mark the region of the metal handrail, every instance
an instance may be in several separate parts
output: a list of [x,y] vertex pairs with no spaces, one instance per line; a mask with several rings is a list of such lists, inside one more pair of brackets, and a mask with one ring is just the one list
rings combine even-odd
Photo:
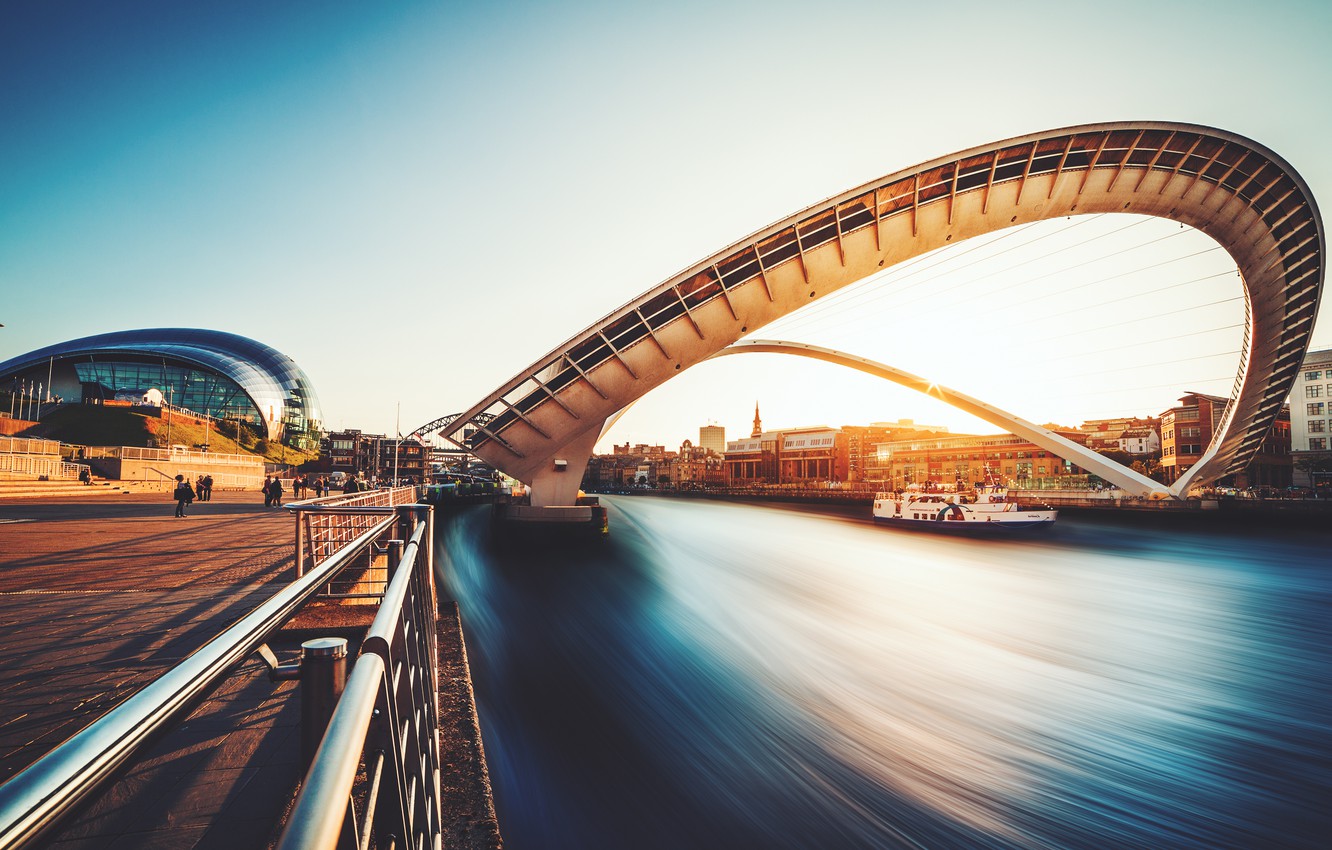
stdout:
[[36,455],[61,455],[61,445],[59,441],[40,438],[14,437],[0,435],[0,453],[6,453]]
[[44,476],[55,479],[77,479],[83,465],[65,462],[60,455],[29,455],[0,453],[0,472],[37,476]]
[[81,803],[113,779],[118,769],[154,740],[155,736],[180,720],[238,664],[264,644],[287,620],[379,535],[392,528],[396,520],[389,516],[361,535],[353,543],[287,587],[143,689],[0,786],[0,849],[25,847],[53,829]]
[[[402,506],[406,509],[422,509],[427,521],[417,523],[360,650],[359,656],[302,786],[279,843],[278,850],[333,850],[345,836],[354,839],[354,846],[367,847],[371,833],[394,836],[399,846],[414,847],[440,831],[437,693],[438,689],[429,507]],[[361,816],[357,817],[351,800],[359,768],[364,760],[369,787]]]
[[277,850],[297,848],[336,848],[343,828],[343,811],[354,785],[361,754],[359,750],[341,746],[341,742],[352,740],[364,741],[367,736],[384,679],[385,666],[380,656],[372,655],[358,658],[303,784],[301,792]]
[[371,524],[373,516],[393,511],[397,505],[416,502],[417,489],[411,486],[336,495],[290,503],[284,506],[295,518],[296,572],[298,576],[305,574],[308,559],[311,567],[315,567],[340,549],[365,527]]

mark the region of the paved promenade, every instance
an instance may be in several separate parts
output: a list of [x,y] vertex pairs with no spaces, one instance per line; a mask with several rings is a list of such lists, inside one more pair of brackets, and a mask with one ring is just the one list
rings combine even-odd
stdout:
[[[216,493],[210,503],[195,503],[186,518],[174,518],[174,503],[161,493],[73,501],[0,503],[0,781],[7,779],[175,664],[267,598],[293,577],[293,521],[286,512],[264,508],[259,493]],[[57,847],[261,847],[297,776],[299,707],[291,683],[269,684],[262,664],[253,659],[243,664],[179,731],[168,736],[73,827],[52,841]]]

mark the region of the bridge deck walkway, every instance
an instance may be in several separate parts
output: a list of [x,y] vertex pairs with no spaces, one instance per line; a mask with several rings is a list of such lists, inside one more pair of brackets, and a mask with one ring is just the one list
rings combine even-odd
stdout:
[[[174,518],[174,504],[164,493],[58,502],[8,501],[0,504],[0,781],[6,780],[172,666],[279,589],[293,577],[293,524],[286,512],[264,508],[259,493],[215,492],[211,502],[194,504],[185,518]],[[297,780],[299,757],[299,707],[293,683],[269,684],[262,664],[255,660],[245,662],[180,729],[168,735],[74,823],[49,841],[52,847],[263,847]]]

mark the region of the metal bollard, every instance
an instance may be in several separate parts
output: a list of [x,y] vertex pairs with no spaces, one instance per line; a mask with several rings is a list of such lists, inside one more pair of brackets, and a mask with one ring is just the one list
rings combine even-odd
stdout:
[[330,637],[306,640],[301,644],[300,683],[302,762],[304,771],[308,771],[345,685],[347,676],[347,639]]

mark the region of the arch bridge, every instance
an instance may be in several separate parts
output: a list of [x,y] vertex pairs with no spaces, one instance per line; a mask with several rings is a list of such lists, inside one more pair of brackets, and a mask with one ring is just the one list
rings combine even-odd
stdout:
[[931,250],[1010,227],[1077,214],[1130,213],[1162,217],[1199,229],[1229,253],[1240,271],[1246,300],[1246,327],[1229,406],[1207,450],[1171,490],[1177,495],[1247,467],[1278,414],[1307,351],[1324,275],[1325,236],[1314,199],[1302,178],[1274,152],[1239,135],[1203,126],[1161,122],[1118,122],[1058,129],[977,147],[882,177],[799,211],[707,257],[596,321],[524,369],[476,405],[439,426],[440,433],[531,488],[533,507],[572,505],[588,458],[608,421],[647,392],[758,329],[832,292]]

